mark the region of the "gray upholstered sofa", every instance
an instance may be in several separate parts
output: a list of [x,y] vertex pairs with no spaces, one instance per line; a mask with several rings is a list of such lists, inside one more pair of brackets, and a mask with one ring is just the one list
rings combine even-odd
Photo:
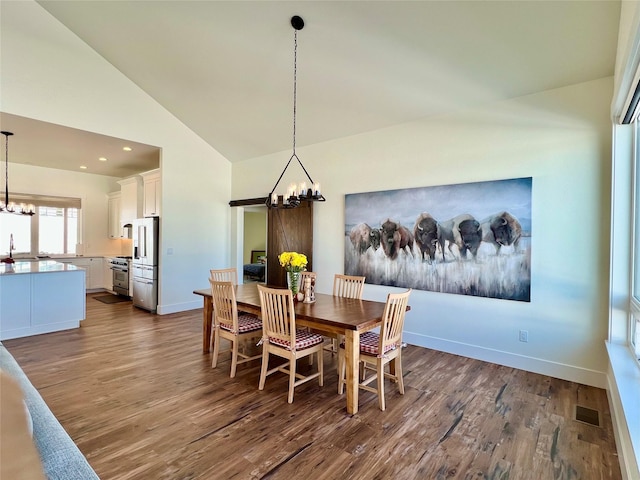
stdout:
[[17,381],[23,392],[25,402],[31,418],[33,429],[33,439],[41,459],[42,465],[47,478],[53,480],[90,480],[99,478],[71,438],[63,428],[13,357],[0,342],[0,367]]

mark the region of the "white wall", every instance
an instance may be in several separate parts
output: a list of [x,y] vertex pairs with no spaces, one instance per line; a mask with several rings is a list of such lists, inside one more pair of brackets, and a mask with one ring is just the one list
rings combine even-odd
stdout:
[[[528,303],[419,291],[412,292],[411,309],[406,319],[405,340],[413,343],[598,386],[605,387],[606,355],[603,341],[607,335],[608,234],[611,136],[609,110],[612,93],[612,77],[498,103],[469,111],[424,120],[351,137],[297,149],[297,153],[314,180],[319,182],[328,201],[314,206],[314,270],[318,272],[318,291],[330,293],[334,273],[344,271],[344,194],[533,176],[532,301]],[[290,154],[285,152],[234,164],[232,198],[249,198],[268,193],[272,185],[267,174],[259,177],[250,174],[258,169],[277,178]],[[365,298],[384,300],[390,287],[365,285]],[[529,330],[529,343],[518,342],[519,329]],[[303,175],[294,170],[283,186]]]
[[[161,147],[162,197],[159,314],[202,307],[202,299],[192,294],[193,289],[207,287],[208,265],[227,263],[229,256],[229,236],[223,233],[229,230],[230,166],[229,162],[68,30],[35,2],[1,2],[0,39],[2,43],[0,99],[0,109],[5,112]],[[170,247],[173,255],[166,254]]]

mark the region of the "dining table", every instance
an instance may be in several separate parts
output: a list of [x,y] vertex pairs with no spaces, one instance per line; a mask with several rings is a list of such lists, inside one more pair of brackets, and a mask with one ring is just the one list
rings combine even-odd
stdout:
[[[316,292],[314,303],[305,303],[301,301],[295,303],[295,314],[296,326],[308,327],[320,333],[325,333],[333,337],[340,335],[344,336],[344,342],[346,366],[346,409],[349,414],[354,414],[358,413],[359,371],[358,364],[360,344],[360,334],[380,326],[385,308],[385,302],[345,298]],[[261,305],[257,283],[241,284],[236,287],[236,299],[238,310],[261,315]],[[213,300],[210,289],[193,290],[194,294],[202,296],[204,301],[203,324],[203,353],[209,353],[211,346],[213,307]]]

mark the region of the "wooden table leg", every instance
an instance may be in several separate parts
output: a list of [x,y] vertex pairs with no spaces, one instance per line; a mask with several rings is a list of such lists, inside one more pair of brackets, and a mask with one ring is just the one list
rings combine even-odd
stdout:
[[346,388],[347,410],[348,414],[355,414],[358,412],[359,374],[358,362],[359,342],[359,332],[352,330],[346,330],[345,335],[345,352],[346,374]]
[[213,303],[212,297],[204,296],[203,327],[203,353],[210,353],[212,330]]

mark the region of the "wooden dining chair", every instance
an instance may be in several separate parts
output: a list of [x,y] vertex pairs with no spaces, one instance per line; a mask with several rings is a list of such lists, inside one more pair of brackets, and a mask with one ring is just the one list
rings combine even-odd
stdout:
[[[210,279],[214,308],[214,324],[212,368],[217,367],[219,353],[231,352],[231,368],[230,377],[235,377],[237,365],[261,358],[260,354],[252,356],[248,355],[245,350],[247,341],[255,339],[254,345],[262,335],[262,322],[257,316],[243,312],[238,312],[235,294],[235,287],[231,281],[216,281]],[[231,341],[230,350],[220,351],[220,342],[221,338]]]
[[[361,299],[365,281],[365,276],[354,276],[339,274],[335,274],[334,277],[333,292],[333,296],[348,298]],[[331,343],[325,349],[335,354],[338,350],[338,346],[343,340],[341,335],[337,335],[331,339]]]
[[[259,390],[263,390],[267,376],[277,371],[287,373],[289,377],[288,403],[293,403],[294,388],[315,378],[319,378],[319,385],[323,387],[323,366],[322,351],[323,336],[303,329],[297,329],[292,292],[288,289],[270,288],[258,284],[261,306],[263,329],[262,345],[263,351]],[[306,376],[296,373],[297,359],[312,355],[317,353],[318,363],[318,372]],[[269,357],[270,353],[285,359],[287,363],[268,370]]]
[[333,295],[335,296],[347,298],[361,299],[365,280],[365,276],[354,276],[339,274],[334,274]]
[[232,268],[220,269],[210,269],[210,279],[221,282],[231,282],[234,286],[239,284],[238,283],[237,268],[233,267]]
[[[388,377],[398,384],[399,393],[404,395],[404,389],[401,358],[403,325],[411,289],[403,293],[388,295],[379,334],[374,332],[365,332],[360,335],[360,345],[358,362],[362,364],[362,375],[359,381],[359,388],[379,394],[378,395],[380,410],[385,411],[384,380]],[[338,393],[342,395],[346,381],[346,368],[344,344],[339,348],[338,365],[339,372]],[[366,378],[367,370],[376,371],[374,375]],[[377,379],[377,389],[368,385]],[[384,371],[387,364],[391,365],[389,373]]]

